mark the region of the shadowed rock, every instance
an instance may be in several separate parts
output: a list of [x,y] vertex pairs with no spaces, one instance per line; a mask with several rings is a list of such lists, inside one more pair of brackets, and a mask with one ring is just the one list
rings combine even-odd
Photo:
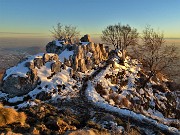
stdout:
[[10,75],[7,79],[3,81],[3,86],[2,91],[9,94],[11,97],[18,96],[26,94],[32,90],[37,86],[38,81],[37,70],[35,69],[30,70],[27,74],[27,77],[22,77],[15,75]]

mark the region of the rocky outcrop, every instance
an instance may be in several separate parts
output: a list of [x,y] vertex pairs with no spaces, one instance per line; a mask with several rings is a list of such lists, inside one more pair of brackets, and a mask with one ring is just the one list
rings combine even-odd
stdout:
[[[66,44],[62,41],[55,40],[51,42],[50,41],[46,47],[46,51],[49,52],[39,56],[34,56],[33,60],[27,60],[21,63],[21,68],[18,69],[18,67],[14,70],[17,72],[9,74],[8,77],[5,73],[5,78],[3,81],[2,86],[2,91],[9,94],[12,97],[26,94],[32,90],[36,87],[39,79],[37,74],[38,70],[39,69],[48,62],[50,62],[50,66],[52,74],[53,75],[48,78],[50,78],[55,74],[61,71],[61,68],[66,69],[66,65],[68,67],[72,67],[70,74],[72,76],[77,71],[84,72],[88,70],[90,70],[98,66],[100,63],[108,58],[109,49],[102,44],[96,44],[92,42],[90,42],[90,37],[89,35],[85,35],[82,39],[81,37],[81,43],[85,42],[87,44],[76,44],[72,45]],[[69,56],[69,58],[64,58],[64,65],[60,62],[58,54],[59,54],[64,51],[73,51],[74,53],[75,54]],[[23,67],[29,70],[25,72],[23,76],[18,74],[20,73]]]
[[91,42],[86,45],[80,45],[76,47],[74,57],[73,55],[72,67],[75,71],[79,71],[84,72],[87,70],[89,70],[93,68],[97,65],[102,61],[106,60],[108,57],[109,50],[102,45],[104,44],[96,44],[92,42]]
[[35,69],[30,69],[27,73],[27,77],[22,77],[14,75],[10,75],[7,79],[3,81],[3,84],[2,91],[9,94],[12,97],[21,95],[26,94],[30,91],[34,89],[37,85],[38,81],[37,70]]
[[102,61],[106,60],[108,57],[109,52],[109,48],[104,46],[103,44],[96,44],[92,42],[89,35],[85,35],[79,40],[82,41],[78,44],[71,45],[67,44],[58,44],[64,41],[54,41],[47,44],[46,49],[47,52],[52,53],[61,54],[64,50],[68,50],[70,51],[74,50],[74,52],[73,56],[70,56],[69,59],[64,58],[64,64],[69,67],[72,67],[74,71],[86,72],[84,71],[89,70],[90,70],[93,68],[97,67],[98,64]]
[[90,35],[87,34],[83,36],[80,40],[82,42],[91,42]]
[[63,47],[64,42],[63,41],[59,41],[53,40],[55,41],[49,42],[46,46],[46,52],[49,53],[54,53],[59,54],[65,49],[63,48],[64,46]]
[[53,73],[56,73],[61,71],[61,67],[62,63],[59,60],[59,58],[57,54],[55,54],[47,53],[42,56],[35,57],[33,60],[28,61],[28,60],[22,63],[19,64],[22,66],[24,66],[24,68],[28,68],[28,70],[25,77],[18,75],[18,72],[21,72],[22,68],[21,70],[22,67],[18,69],[18,64],[17,67],[17,72],[10,74],[6,79],[7,74],[5,72],[4,76],[5,79],[3,80],[2,85],[2,91],[8,94],[9,94],[10,97],[18,96],[26,94],[33,90],[37,85],[39,80],[38,73],[37,75],[38,69],[40,69],[45,63],[50,62],[51,62],[51,66],[50,64],[52,74]]

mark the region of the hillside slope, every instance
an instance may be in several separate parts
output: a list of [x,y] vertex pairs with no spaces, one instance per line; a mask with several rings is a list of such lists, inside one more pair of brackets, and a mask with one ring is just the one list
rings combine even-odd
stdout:
[[[6,128],[11,128],[13,132],[19,133],[46,134],[71,134],[72,129],[75,134],[80,132],[81,134],[85,133],[106,134],[129,134],[133,133],[140,134],[157,134],[161,133],[168,134],[180,134],[179,129],[180,125],[179,116],[178,96],[173,90],[169,88],[168,83],[169,82],[166,78],[157,76],[150,80],[148,80],[147,72],[138,60],[132,59],[128,56],[126,58],[123,62],[121,51],[118,50],[107,53],[107,48],[92,43],[86,42],[79,44],[78,49],[72,45],[61,44],[62,42],[56,41],[50,43],[54,45],[50,50],[54,48],[57,54],[51,53],[42,53],[30,57],[16,66],[6,70],[3,78],[2,89],[0,93],[0,100],[7,107],[13,107],[20,111],[24,111],[27,116],[26,124],[23,126],[18,124],[8,125],[0,128],[0,132],[7,132]],[[7,91],[8,84],[14,88]],[[26,87],[32,85],[30,84],[33,83],[34,87]],[[76,69],[73,64],[78,64]],[[82,48],[85,50],[82,55]],[[101,49],[100,53],[96,50]],[[60,47],[58,52],[57,50],[59,45]],[[145,87],[143,87],[145,82],[146,83]]]

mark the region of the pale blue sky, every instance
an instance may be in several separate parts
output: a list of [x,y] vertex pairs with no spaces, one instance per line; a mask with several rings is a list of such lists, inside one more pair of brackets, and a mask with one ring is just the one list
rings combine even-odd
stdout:
[[87,33],[95,36],[97,36],[93,34],[100,34],[105,27],[110,24],[114,24],[120,22],[123,24],[128,24],[133,27],[137,28],[139,32],[148,24],[154,28],[164,32],[165,37],[176,38],[180,38],[180,0],[0,0],[0,37],[13,36],[23,36],[46,37],[51,36],[49,30],[51,30],[53,26],[60,22],[64,24],[71,24],[77,26],[82,35]]

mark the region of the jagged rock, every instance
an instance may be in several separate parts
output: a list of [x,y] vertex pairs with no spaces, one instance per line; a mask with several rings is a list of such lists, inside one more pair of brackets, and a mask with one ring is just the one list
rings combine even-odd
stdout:
[[78,60],[77,56],[75,56],[73,65],[72,66],[73,70],[76,71],[77,71],[78,67]]
[[29,92],[34,89],[37,85],[38,81],[37,71],[36,69],[32,69],[27,73],[27,77],[22,77],[14,75],[10,75],[7,79],[3,81],[3,84],[2,91],[9,94],[11,97],[23,95],[27,94]]
[[76,127],[68,125],[68,123],[67,123],[61,119],[57,117],[48,117],[46,121],[47,121],[45,124],[47,127],[48,128],[52,130],[59,131],[61,133],[63,133],[67,130],[76,130]]
[[[59,54],[60,53],[64,50],[66,49],[71,51],[74,50],[74,55],[69,57],[69,59],[65,59],[64,62],[65,65],[73,68],[74,71],[79,71],[84,72],[88,69],[89,70],[95,67],[97,67],[101,61],[108,59],[109,47],[104,47],[104,45],[102,44],[96,44],[92,42],[91,43],[90,36],[88,35],[83,35],[85,36],[80,39],[82,43],[83,42],[89,42],[88,44],[84,45],[63,45],[65,46],[58,49],[60,49],[58,52],[56,47],[53,48],[53,46],[57,43],[51,42],[47,45],[47,49],[49,45],[50,47],[51,46],[48,50],[48,52],[55,53]],[[92,55],[89,55],[90,54]]]
[[55,60],[53,61],[59,61],[59,56],[56,54],[52,54],[54,55],[51,55],[49,60],[51,61]]
[[26,62],[25,66],[29,68],[30,69],[34,69],[35,67],[34,62]]
[[57,46],[55,42],[51,41],[53,42],[49,42],[46,46],[46,52],[49,53],[53,53],[60,54],[64,49],[64,47],[62,46]]
[[[12,75],[7,78],[3,83],[3,91],[10,94],[12,96],[14,96],[26,94],[32,90],[37,86],[38,77],[37,76],[37,69],[36,71],[35,67],[40,68],[47,62],[55,61],[51,64],[51,70],[54,74],[59,72],[61,71],[61,67],[66,70],[66,66],[71,67],[72,67],[73,71],[72,70],[71,75],[72,77],[75,71],[85,72],[87,69],[90,70],[93,68],[97,67],[101,61],[106,60],[108,57],[108,53],[107,48],[106,48],[101,44],[96,44],[92,43],[92,42],[86,45],[71,45],[57,46],[55,41],[51,42],[46,46],[47,52],[52,52],[50,53],[45,53],[42,58],[41,56],[36,58],[35,57],[33,61],[28,61],[24,66],[29,68],[29,72],[27,73],[27,77],[19,77],[15,75]],[[65,59],[63,66],[62,64],[59,60],[59,56],[57,54],[61,52],[65,49],[72,50],[74,50],[74,55],[69,57],[69,59]],[[82,39],[82,41],[87,42],[91,41],[88,35],[85,35]],[[53,53],[58,53],[56,54],[51,54]]]
[[71,61],[66,59],[65,57],[64,60],[64,64],[69,67],[71,67]]
[[87,34],[83,36],[80,40],[82,42],[91,42],[90,35]]
[[81,72],[85,72],[87,68],[86,69],[85,60],[84,59],[80,59],[78,62],[78,66],[79,66]]
[[61,67],[62,63],[59,61],[57,61],[51,64],[51,71],[57,73],[61,71]]
[[35,58],[34,61],[34,66],[35,66],[40,69],[44,64],[43,58]]
[[93,65],[93,63],[91,59],[87,60],[86,66],[88,70],[92,69]]
[[50,54],[46,53],[43,55],[43,59],[44,63],[51,61],[55,60],[53,61],[59,61],[59,56],[56,54]]
[[42,101],[44,101],[50,99],[51,99],[51,95],[48,93],[44,91],[43,91],[39,93],[38,93],[36,97],[38,99]]
[[49,61],[50,61],[50,55],[46,53],[43,55],[43,59],[45,63]]
[[71,78],[74,74],[74,71],[71,67],[70,72],[70,73]]
[[62,69],[66,70],[67,66],[64,64],[62,64]]

